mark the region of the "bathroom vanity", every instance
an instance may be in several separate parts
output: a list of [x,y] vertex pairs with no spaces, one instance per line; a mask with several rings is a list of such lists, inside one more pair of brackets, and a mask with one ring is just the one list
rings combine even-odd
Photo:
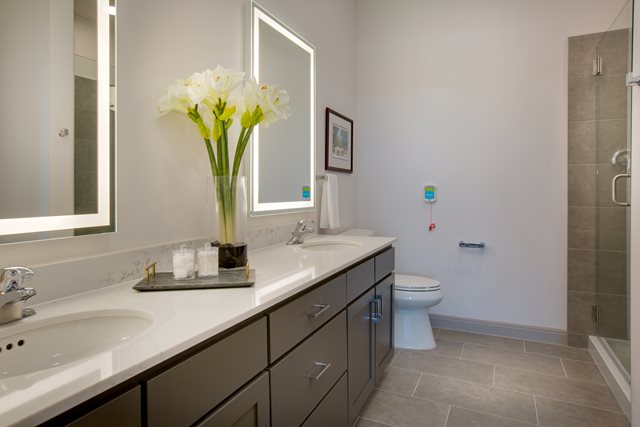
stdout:
[[[91,312],[110,309],[144,311],[152,320],[148,329],[123,343],[74,362],[33,373],[0,379],[0,425],[29,425],[114,426],[224,426],[228,425],[257,426],[347,426],[353,424],[382,372],[393,356],[393,328],[394,238],[350,237],[349,240],[320,238],[303,245],[265,248],[250,255],[258,274],[254,288],[136,293],[129,282],[36,307],[38,315],[20,322],[23,329],[35,321],[45,322],[72,311]],[[0,336],[6,336],[6,330],[7,326],[0,330]]]

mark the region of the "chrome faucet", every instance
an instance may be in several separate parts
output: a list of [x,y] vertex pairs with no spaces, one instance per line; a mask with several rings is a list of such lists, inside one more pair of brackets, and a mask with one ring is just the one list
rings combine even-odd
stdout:
[[316,225],[314,221],[310,219],[305,219],[300,221],[299,221],[295,229],[292,233],[292,237],[287,243],[287,245],[295,245],[302,244],[306,235],[316,232]]
[[8,267],[0,269],[0,324],[8,323],[35,314],[34,309],[23,309],[25,301],[37,293],[34,288],[25,288],[21,285],[26,281],[31,280],[35,274],[30,268],[16,266],[18,267]]

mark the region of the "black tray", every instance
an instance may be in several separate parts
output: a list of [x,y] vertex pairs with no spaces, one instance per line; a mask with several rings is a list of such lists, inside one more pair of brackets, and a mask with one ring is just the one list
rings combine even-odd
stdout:
[[240,269],[219,270],[219,275],[211,277],[198,277],[188,280],[174,280],[172,273],[162,272],[150,276],[148,282],[143,278],[132,288],[139,291],[154,291],[177,290],[200,289],[228,288],[245,287],[251,287],[255,282],[255,270],[251,269],[248,278],[244,267]]

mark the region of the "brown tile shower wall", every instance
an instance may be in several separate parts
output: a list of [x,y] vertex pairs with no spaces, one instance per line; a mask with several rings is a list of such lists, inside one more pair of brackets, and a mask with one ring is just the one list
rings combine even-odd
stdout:
[[[627,209],[615,206],[611,200],[611,180],[619,171],[610,163],[613,152],[627,147],[627,93],[624,82],[628,61],[628,29],[604,33],[591,34],[569,38],[568,96],[568,312],[567,330],[569,345],[586,348],[589,334],[615,338],[627,338],[627,255]],[[593,76],[593,58],[602,57],[603,71],[600,76]],[[592,311],[593,306],[599,306],[601,320],[597,325],[593,318]],[[621,181],[619,199],[626,199],[626,183]]]

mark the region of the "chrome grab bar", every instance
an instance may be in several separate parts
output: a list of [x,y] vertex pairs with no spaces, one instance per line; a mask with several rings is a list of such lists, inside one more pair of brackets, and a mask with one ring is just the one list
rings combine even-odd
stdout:
[[458,246],[462,248],[470,248],[483,249],[488,245],[484,242],[474,243],[468,243],[463,241],[459,241]]
[[631,203],[625,202],[621,202],[617,200],[617,183],[619,179],[624,178],[630,178],[631,175],[627,173],[622,173],[624,174],[619,174],[614,176],[612,180],[612,200],[614,204],[618,206],[629,207]]

